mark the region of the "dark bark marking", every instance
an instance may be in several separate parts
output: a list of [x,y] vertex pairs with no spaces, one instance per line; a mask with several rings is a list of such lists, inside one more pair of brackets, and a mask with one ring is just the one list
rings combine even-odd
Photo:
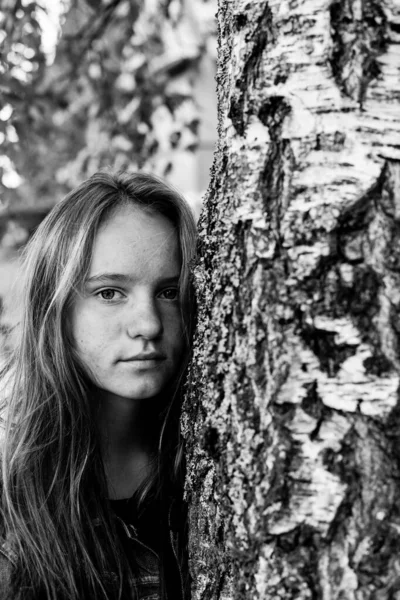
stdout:
[[[298,327],[298,334],[320,360],[321,368],[331,376],[336,374],[342,362],[357,351],[357,345],[335,345],[334,332],[320,330],[310,325],[309,319],[321,313],[336,318],[349,316],[360,332],[361,341],[369,344],[373,355],[364,362],[367,372],[373,375],[384,375],[394,370],[392,362],[383,352],[381,339],[375,321],[380,311],[380,292],[385,284],[385,273],[400,279],[400,202],[398,188],[400,165],[399,161],[387,161],[376,184],[339,216],[336,229],[328,234],[330,254],[321,258],[313,272],[301,281],[300,285],[306,297],[314,297],[312,314],[307,314],[307,323],[303,310],[295,306],[294,314]],[[386,326],[394,332],[394,352],[400,356],[400,303],[395,293],[391,300],[390,315]],[[352,267],[352,281],[351,285],[344,279],[341,270],[345,264]],[[311,243],[306,227],[297,243]],[[320,232],[313,230],[310,234],[315,240]],[[378,222],[379,228],[373,225]],[[382,232],[377,239],[378,231]]]
[[375,183],[366,193],[345,209],[338,219],[337,233],[341,236],[346,235],[347,232],[352,232],[360,230],[365,230],[371,218],[371,211],[373,211],[381,200],[383,185],[386,178],[387,166],[385,164],[380,175]]
[[342,465],[343,458],[342,454],[336,452],[330,448],[326,448],[321,452],[322,460],[323,464],[327,471],[333,474],[338,476],[343,480],[343,463]]
[[378,197],[379,205],[385,214],[395,220],[400,221],[400,188],[399,184],[400,178],[400,161],[391,160],[385,163],[379,182],[380,186]]
[[244,135],[245,128],[244,113],[244,95],[241,91],[237,96],[234,95],[231,100],[228,116],[231,120],[237,132],[240,136]]
[[218,430],[214,427],[208,427],[204,433],[203,444],[203,448],[214,461],[218,462],[220,458],[221,454],[220,442],[220,438]]
[[247,16],[246,14],[239,14],[234,17],[234,27],[235,27],[237,31],[239,31],[244,27],[246,26],[248,21]]
[[[398,464],[395,457],[398,452],[398,444],[388,444],[380,424],[360,415],[356,415],[353,420],[354,424],[345,437],[339,454],[329,450],[324,452],[324,463],[327,469],[341,478],[347,486],[346,494],[329,529],[327,540],[333,550],[330,554],[329,567],[330,576],[342,579],[343,564],[338,558],[338,552],[343,551],[347,553],[350,567],[357,575],[359,597],[370,597],[370,589],[375,591],[373,598],[394,598],[394,592],[400,589],[397,569],[392,565],[393,557],[398,556],[400,549],[400,537],[399,533],[400,513],[398,502],[399,492],[399,477]],[[364,544],[364,551],[360,553],[360,549]],[[396,440],[398,441],[398,423]],[[399,415],[397,410],[396,421]]]
[[[301,597],[307,597],[313,600],[318,600],[321,596],[321,591],[318,579],[318,553],[322,543],[321,537],[317,530],[309,525],[305,524],[297,527],[290,532],[277,536],[277,555],[282,554],[286,556],[279,559],[294,568],[291,571],[291,577],[286,580],[282,580],[282,585],[285,595],[280,597],[293,599]],[[304,584],[306,584],[309,594],[305,596]]]
[[[381,286],[381,279],[369,266],[361,265],[355,269],[354,276],[354,289],[342,286],[338,288],[337,302],[344,312],[350,315],[361,334],[363,341],[369,343],[373,353],[372,358],[375,363],[371,374],[380,369],[386,367],[386,371],[390,371],[388,361],[383,354],[381,349],[379,335],[374,325],[374,320],[379,311],[379,300],[378,291]],[[372,367],[373,363],[371,360],[364,365]]]
[[399,23],[394,22],[390,23],[390,28],[396,33],[400,33],[400,23]]
[[[301,403],[301,408],[310,416],[318,421],[318,430],[320,425],[320,422],[332,414],[332,410],[323,403],[320,397],[317,392],[317,386],[316,382],[312,382],[314,383],[309,384],[306,396]],[[315,437],[316,433],[315,430],[311,435]]]
[[392,363],[381,353],[375,353],[374,355],[366,359],[363,364],[366,370],[369,374],[379,376],[379,377],[383,376],[387,373],[391,372],[393,367]]
[[[247,92],[250,88],[254,86],[255,82],[259,77],[259,68],[263,60],[263,53],[268,43],[272,43],[274,39],[273,19],[271,10],[266,2],[260,17],[251,25],[251,29],[246,36],[247,41],[251,49],[248,56],[244,59],[244,65],[240,77],[236,82],[236,89],[232,97],[228,115],[231,120],[238,134],[243,137],[246,127],[245,108]],[[247,16],[244,22],[244,15],[240,13],[234,21],[237,30],[242,29],[247,23]]]
[[335,341],[336,332],[329,331],[309,325],[304,325],[301,332],[301,337],[314,353],[320,361],[320,366],[322,371],[326,372],[329,377],[334,377],[338,372],[343,362],[349,357],[355,354],[357,346],[345,344],[337,344]]
[[[294,156],[289,141],[282,137],[282,130],[284,122],[291,112],[291,107],[286,98],[278,95],[267,99],[263,104],[258,113],[258,118],[268,129],[270,137],[270,146],[263,170],[260,174],[259,183],[259,189],[263,203],[263,207],[272,231],[274,239],[280,241],[280,224],[283,214],[287,207],[290,194],[285,195],[283,191],[286,180],[294,170]],[[275,253],[277,258],[281,250],[280,244],[278,242]],[[290,187],[290,182],[286,187]]]
[[[393,366],[381,350],[379,335],[374,326],[374,319],[379,311],[379,300],[378,291],[381,285],[381,278],[368,266],[363,263],[358,265],[354,269],[352,287],[342,282],[338,267],[342,261],[338,261],[334,266],[319,279],[316,290],[316,280],[311,277],[307,287],[311,288],[314,281],[314,294],[317,290],[321,299],[316,304],[315,314],[318,314],[318,304],[325,313],[327,304],[332,318],[339,318],[349,315],[360,332],[362,341],[369,343],[373,354],[365,363],[366,371],[372,374],[383,374],[392,370]],[[334,340],[334,332],[319,330],[309,325],[304,323],[304,316],[300,310],[295,312],[299,326],[299,335],[312,350],[319,359],[321,367],[329,376],[334,376],[338,371],[342,362],[357,352],[357,345],[336,344]],[[324,268],[320,266],[320,272],[324,272]],[[329,276],[330,287],[327,282]]]
[[[258,113],[258,117],[263,124],[269,128],[279,126],[281,127],[285,118],[291,113],[291,107],[287,100],[284,96],[275,96],[272,96],[266,99],[263,104]],[[280,131],[276,132],[280,134]]]
[[357,441],[357,434],[353,425],[342,441],[340,452],[328,449],[323,452],[323,462],[328,471],[337,476],[347,485],[346,493],[329,528],[326,541],[331,542],[336,538],[340,537],[340,530],[345,522],[345,525],[351,517],[354,503],[361,495],[360,489],[361,481],[361,475],[359,471],[356,467],[355,450],[355,445]]
[[330,134],[321,133],[317,134],[315,146],[315,150],[342,151],[345,143],[346,138],[346,134],[337,130],[334,134],[328,133]]
[[337,0],[332,3],[330,9],[331,28],[334,47],[330,61],[333,74],[335,79],[343,93],[359,103],[361,109],[368,86],[371,81],[379,76],[380,70],[377,58],[386,51],[388,38],[387,31],[387,20],[385,14],[377,0],[364,0],[362,4],[362,14],[361,19],[357,18],[353,10],[354,0]]
[[394,305],[391,306],[390,317],[390,322],[393,328],[396,335],[397,345],[397,356],[399,356],[400,336],[400,320],[399,307]]
[[388,244],[387,250],[386,265],[389,270],[395,272],[400,273],[400,223],[393,222],[391,229],[390,236],[390,240]]
[[393,456],[394,464],[396,464],[398,470],[400,471],[400,401],[398,401],[396,405],[391,412],[387,420],[386,429],[386,434],[391,446]]
[[290,72],[290,71],[289,67],[286,67],[282,66],[281,71],[276,74],[274,78],[274,85],[278,85],[286,82],[289,76]]
[[274,415],[278,423],[283,423],[291,421],[296,411],[297,407],[295,404],[287,402],[280,403],[274,403]]

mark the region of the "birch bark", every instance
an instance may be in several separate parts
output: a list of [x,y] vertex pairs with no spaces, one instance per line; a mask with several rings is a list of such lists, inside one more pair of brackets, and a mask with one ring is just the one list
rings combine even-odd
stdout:
[[382,600],[400,598],[399,413],[400,253],[400,3],[394,0],[219,0],[219,66],[217,80],[219,103],[219,140],[200,228],[199,256],[195,272],[199,311],[193,361],[182,421],[188,460],[186,493],[190,506],[190,558],[193,600],[264,599]]

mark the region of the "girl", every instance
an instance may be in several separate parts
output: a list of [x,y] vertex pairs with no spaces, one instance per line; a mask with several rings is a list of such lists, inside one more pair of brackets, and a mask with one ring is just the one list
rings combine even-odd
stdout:
[[116,174],[97,173],[57,204],[36,231],[26,251],[24,301],[18,344],[2,377],[8,387],[2,460],[2,543],[0,557],[0,598],[13,600],[152,599],[185,600],[187,592],[183,503],[181,497],[182,459],[178,414],[181,384],[188,357],[192,312],[189,270],[195,247],[195,223],[189,207],[177,192],[158,179],[146,174]]

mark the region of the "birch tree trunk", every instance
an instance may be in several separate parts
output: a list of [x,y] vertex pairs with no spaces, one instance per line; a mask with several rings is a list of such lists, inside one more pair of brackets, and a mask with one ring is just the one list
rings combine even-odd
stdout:
[[199,311],[193,362],[182,422],[188,461],[186,493],[190,506],[190,560],[193,600],[262,599],[385,600],[400,598],[400,424],[399,420],[400,246],[400,5],[398,0],[219,0],[219,141],[200,227],[200,250],[195,274]]

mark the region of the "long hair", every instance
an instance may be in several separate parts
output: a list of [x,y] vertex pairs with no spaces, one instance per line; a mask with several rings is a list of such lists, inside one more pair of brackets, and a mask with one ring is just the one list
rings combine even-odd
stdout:
[[[119,206],[129,203],[163,215],[171,221],[177,231],[181,256],[180,303],[188,357],[192,319],[192,299],[190,281],[190,265],[194,252],[196,229],[191,210],[178,192],[161,180],[148,174],[102,173],[95,174],[57,204],[38,228],[25,251],[23,308],[16,348],[3,375],[11,380],[7,401],[4,445],[2,455],[2,533],[14,550],[21,579],[34,591],[43,593],[48,600],[66,598],[73,600],[84,597],[108,598],[103,573],[111,571],[118,574],[122,596],[124,574],[127,569],[107,502],[106,481],[97,431],[91,414],[90,384],[74,352],[68,325],[68,313],[74,293],[88,274],[94,241],[99,228]],[[170,482],[177,478],[181,459],[178,427],[166,425],[167,419],[176,423],[176,406],[185,366],[185,360],[175,379],[162,415],[158,466],[142,488],[141,500],[145,500],[153,488],[162,486],[166,476],[165,454],[170,453],[169,463],[176,466],[167,474]]]

